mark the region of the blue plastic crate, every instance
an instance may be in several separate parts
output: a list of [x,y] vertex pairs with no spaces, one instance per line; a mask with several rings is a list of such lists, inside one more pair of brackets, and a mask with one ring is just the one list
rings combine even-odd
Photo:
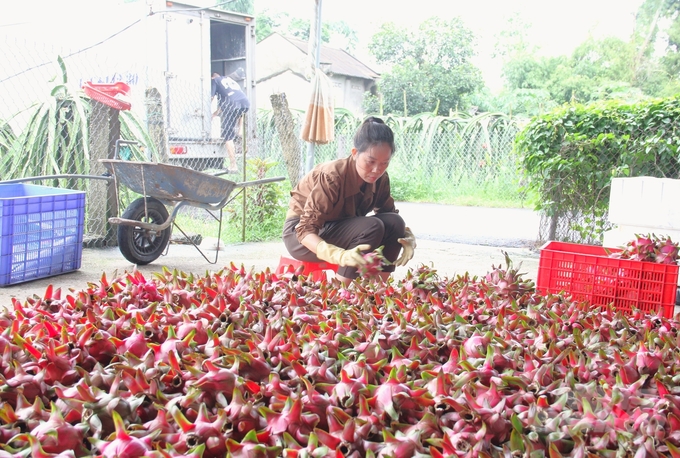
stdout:
[[0,227],[1,231],[0,262],[0,287],[56,275],[76,270],[81,267],[85,208],[85,192],[51,187],[25,184],[0,184]]

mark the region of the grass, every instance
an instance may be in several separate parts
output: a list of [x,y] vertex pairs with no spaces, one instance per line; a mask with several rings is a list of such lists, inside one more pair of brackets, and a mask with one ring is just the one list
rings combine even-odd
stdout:
[[[428,176],[423,170],[391,170],[390,176],[393,197],[398,201],[413,202],[424,202],[464,206],[492,207],[503,208],[534,208],[534,198],[526,193],[516,181],[515,177],[509,174],[495,177],[470,176],[464,173],[449,174],[440,171]],[[446,183],[445,187],[439,184]]]
[[[452,186],[442,189],[433,184],[442,181],[428,180],[420,176],[422,172],[410,172],[411,177],[402,178],[393,173],[391,177],[394,200],[408,202],[422,202],[462,206],[501,208],[534,208],[535,197],[522,192],[518,185],[497,180],[480,183],[479,179],[462,177]],[[224,208],[221,241],[228,244],[245,242],[272,241],[280,239],[287,206],[287,198],[284,198],[278,209],[269,208],[260,214],[257,210],[250,210],[247,216],[247,230],[243,236],[242,199],[238,196],[234,201]],[[208,214],[205,210],[193,207],[183,207],[176,217],[176,224],[189,235],[199,234],[204,237],[218,237],[218,222]],[[288,186],[282,194],[288,196]],[[175,229],[175,234],[181,234]]]
[[[426,172],[417,168],[407,169],[395,166],[395,170],[389,169],[393,196],[398,201],[432,203],[461,206],[504,208],[534,208],[535,197],[522,191],[519,185],[513,182],[514,177],[471,177],[461,173],[457,177],[438,172],[428,177]],[[278,205],[267,204],[262,208],[250,208],[247,212],[245,235],[243,229],[242,207],[243,201],[241,196],[236,196],[234,200],[223,209],[221,239],[224,244],[279,240],[284,222],[290,188],[290,181],[281,182],[274,199],[278,201]],[[219,212],[215,212],[215,217],[211,216],[205,209],[187,206],[181,209],[176,216],[175,223],[189,236],[200,235],[204,238],[217,238],[219,229]],[[130,201],[138,196],[133,193],[123,193],[130,195],[121,196],[122,201]],[[172,228],[175,237],[181,236],[181,232],[176,228]],[[448,183],[444,188],[437,183]]]
[[[243,220],[241,216],[242,199],[238,198],[223,209],[221,234],[220,239],[225,243],[231,244],[243,242],[260,242],[276,240],[280,238],[284,221],[285,211],[284,207],[272,214],[271,209],[264,215],[258,215],[258,211],[251,211],[247,216],[245,238],[243,232]],[[204,238],[217,238],[219,234],[219,222],[214,218],[219,218],[219,212],[214,212],[215,217],[211,216],[206,210],[194,207],[183,207],[175,217],[175,224],[189,236],[199,234]],[[174,227],[172,232],[176,235],[182,234]]]

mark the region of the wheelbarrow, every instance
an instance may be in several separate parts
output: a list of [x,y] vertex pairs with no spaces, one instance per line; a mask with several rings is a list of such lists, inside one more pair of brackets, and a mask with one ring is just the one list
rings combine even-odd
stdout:
[[[143,196],[133,201],[124,211],[121,217],[110,217],[108,222],[118,226],[117,236],[120,251],[127,260],[138,265],[145,265],[151,263],[164,253],[169,244],[174,220],[179,210],[186,205],[205,209],[219,221],[218,244],[222,226],[222,209],[228,204],[245,188],[284,180],[284,177],[274,177],[238,183],[219,177],[227,172],[210,174],[175,165],[150,162],[140,162],[111,159],[99,159],[113,177],[114,181]],[[218,245],[214,261],[210,260],[195,243],[191,242],[206,260],[212,264],[217,263]],[[235,188],[242,188],[239,192],[231,196]],[[167,207],[173,208],[169,213]],[[218,210],[219,217],[214,216]]]

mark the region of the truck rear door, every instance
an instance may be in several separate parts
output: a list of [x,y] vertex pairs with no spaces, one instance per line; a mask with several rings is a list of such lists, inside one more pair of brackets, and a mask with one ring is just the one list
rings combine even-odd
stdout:
[[211,124],[210,99],[210,21],[202,10],[169,12],[166,18],[166,92],[165,108],[166,113],[168,141],[178,140],[195,141],[205,140],[210,137]]

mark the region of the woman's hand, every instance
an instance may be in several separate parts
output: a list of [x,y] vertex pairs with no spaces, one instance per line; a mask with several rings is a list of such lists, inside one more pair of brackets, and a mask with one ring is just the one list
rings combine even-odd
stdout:
[[407,226],[405,229],[405,236],[397,240],[403,247],[402,253],[400,257],[393,263],[397,266],[403,266],[407,264],[413,257],[416,246],[416,240],[414,235],[411,231]]
[[362,251],[370,250],[370,245],[366,244],[359,245],[354,248],[346,250],[321,240],[316,247],[316,256],[320,259],[340,266],[349,267],[354,267],[358,268],[367,264],[367,261],[364,257]]

